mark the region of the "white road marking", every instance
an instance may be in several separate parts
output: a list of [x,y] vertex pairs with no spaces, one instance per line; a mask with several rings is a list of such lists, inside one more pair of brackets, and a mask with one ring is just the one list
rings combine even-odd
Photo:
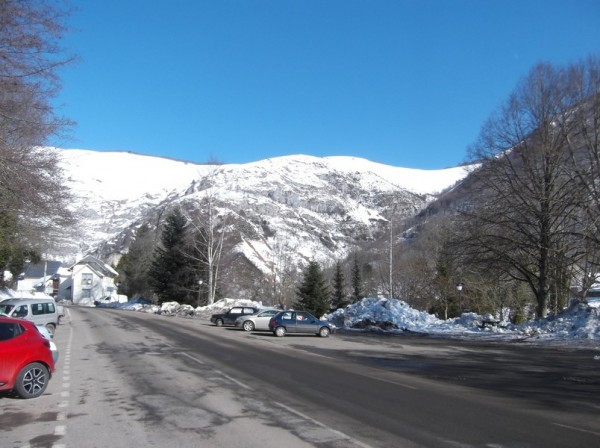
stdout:
[[201,360],[185,352],[176,352],[173,354],[178,355],[182,355],[187,357],[193,360],[199,364],[204,365],[205,363]]
[[554,425],[565,428],[585,433],[592,434],[598,436],[600,436],[600,432],[593,431],[568,425],[563,424],[554,422]]
[[[70,359],[73,336],[73,327],[70,325],[70,331],[64,358],[63,367],[62,389],[60,396],[65,399],[59,403],[58,408],[68,408],[69,404],[68,398],[70,395]],[[54,435],[62,437],[66,436],[67,428],[66,424],[57,424],[54,429]],[[67,413],[62,411],[57,413],[56,420],[58,422],[67,422]],[[54,443],[51,448],[66,448],[66,444],[62,443]]]
[[[219,370],[215,369],[215,372],[223,377],[245,389],[250,390],[252,390],[252,388]],[[173,354],[177,354],[185,356],[189,358],[202,365],[206,364],[201,360],[185,352],[177,352]]]
[[276,405],[286,410],[291,413],[296,415],[322,428],[327,430],[341,438],[345,439],[353,444],[363,448],[372,448],[371,446],[364,443],[342,432],[328,426],[300,412],[281,403],[277,402],[272,402]]
[[395,381],[385,379],[378,377],[369,377],[375,379],[377,379],[376,380],[403,387],[408,389],[417,390],[418,390],[418,388],[407,384]]
[[238,385],[243,388],[247,389],[248,390],[252,390],[252,388],[245,384],[228,375],[223,372],[219,370],[215,370],[216,373],[222,376],[232,382]]

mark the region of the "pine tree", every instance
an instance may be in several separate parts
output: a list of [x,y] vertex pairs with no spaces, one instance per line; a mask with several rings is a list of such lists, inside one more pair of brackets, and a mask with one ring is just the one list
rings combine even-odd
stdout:
[[166,219],[162,232],[160,245],[155,248],[152,262],[149,272],[149,282],[153,291],[158,297],[160,303],[171,301],[176,301],[180,303],[186,303],[191,302],[191,294],[190,285],[193,281],[188,276],[190,269],[185,256],[186,244],[187,220],[180,210],[174,210]]
[[152,261],[153,241],[154,236],[148,225],[144,224],[137,231],[127,253],[122,256],[117,266],[117,270],[119,273],[119,292],[126,295],[130,298],[142,296],[151,297],[151,291],[149,285],[149,276],[148,272]]
[[297,290],[297,300],[294,305],[295,308],[310,312],[319,318],[329,311],[331,306],[329,289],[322,271],[319,264],[315,261],[311,261],[304,272],[304,277],[301,285]]
[[354,303],[358,301],[363,299],[362,281],[362,277],[359,264],[357,256],[355,252],[354,257],[354,262],[352,270],[352,286],[353,290],[352,297],[352,302]]
[[332,311],[337,309],[346,307],[349,303],[345,290],[344,284],[345,280],[342,270],[341,264],[339,261],[336,263],[333,281],[332,309]]

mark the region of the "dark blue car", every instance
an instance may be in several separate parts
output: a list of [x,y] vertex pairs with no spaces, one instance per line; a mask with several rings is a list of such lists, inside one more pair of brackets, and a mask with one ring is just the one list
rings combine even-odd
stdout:
[[303,334],[314,334],[324,338],[335,331],[335,326],[327,321],[319,320],[310,313],[305,311],[286,310],[279,313],[272,317],[269,323],[269,328],[276,336],[281,337],[286,335],[286,333]]

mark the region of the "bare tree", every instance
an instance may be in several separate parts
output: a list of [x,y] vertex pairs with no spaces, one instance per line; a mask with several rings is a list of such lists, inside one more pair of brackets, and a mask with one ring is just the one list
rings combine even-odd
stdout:
[[[57,135],[70,123],[65,119],[56,115],[50,101],[60,88],[60,84],[56,69],[68,62],[69,58],[61,57],[62,52],[58,43],[64,32],[63,20],[69,12],[57,2],[48,2],[33,0],[0,0],[0,214],[14,225],[0,229],[4,236],[0,242],[4,256],[0,263],[0,281],[7,263],[22,256],[24,251],[45,251],[50,240],[74,220],[68,209],[69,195],[63,186],[64,180],[56,151],[42,148],[46,144],[50,136]],[[19,245],[9,244],[11,239],[16,239]]]
[[546,316],[550,291],[557,286],[558,273],[564,274],[580,256],[573,241],[573,231],[577,227],[581,200],[580,189],[568,172],[565,139],[557,124],[566,120],[562,71],[551,66],[540,64],[532,69],[528,76],[522,80],[509,99],[484,126],[479,139],[472,152],[473,160],[481,163],[481,167],[474,173],[476,180],[470,203],[463,207],[461,232],[456,245],[472,263],[477,263],[480,269],[489,269],[527,284],[535,296],[537,304],[536,312],[539,317]]
[[219,173],[217,167],[203,181],[205,187],[203,196],[198,205],[194,213],[188,218],[193,229],[194,239],[193,241],[194,251],[187,255],[201,264],[204,268],[203,270],[206,276],[206,287],[203,283],[199,284],[199,288],[206,288],[207,292],[207,303],[210,304],[214,303],[216,295],[220,261],[225,233],[226,223],[226,218],[219,216],[217,208],[217,196],[212,186],[213,184],[212,179]]
[[296,265],[293,261],[293,254],[297,252],[296,244],[291,236],[284,232],[275,234],[271,248],[272,259],[270,263],[272,271],[272,278],[273,304],[278,304],[283,307],[290,307],[295,297],[295,285],[298,274],[298,269]]
[[558,121],[570,158],[572,174],[583,190],[580,224],[581,243],[584,247],[585,257],[578,262],[580,293],[583,298],[591,286],[598,281],[600,272],[600,185],[598,181],[600,177],[600,58],[592,56],[567,68],[564,75],[566,95],[565,100],[569,113],[565,120]]

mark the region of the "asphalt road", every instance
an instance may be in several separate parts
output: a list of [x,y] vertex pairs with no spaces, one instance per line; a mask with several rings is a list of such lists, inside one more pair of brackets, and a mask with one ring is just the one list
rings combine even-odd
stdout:
[[221,447],[226,448],[315,447],[346,448],[359,447],[600,447],[600,347],[574,348],[450,340],[412,335],[392,336],[369,334],[339,333],[325,339],[312,336],[273,337],[270,333],[246,333],[235,329],[214,327],[207,321],[159,316],[116,310],[70,307],[64,323],[57,329],[55,340],[61,352],[57,370],[44,396],[34,400],[22,400],[0,395],[0,447],[69,447]]

